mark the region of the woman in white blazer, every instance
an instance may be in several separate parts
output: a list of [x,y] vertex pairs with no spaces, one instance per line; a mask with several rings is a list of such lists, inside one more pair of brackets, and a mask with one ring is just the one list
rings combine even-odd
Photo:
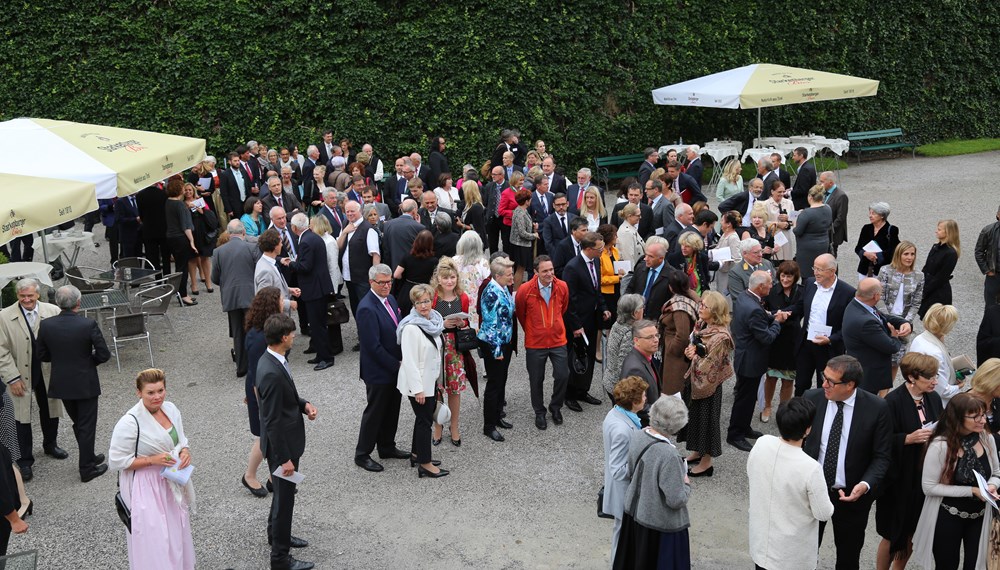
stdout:
[[935,357],[939,363],[937,382],[935,389],[941,397],[942,403],[946,406],[952,397],[959,393],[965,384],[957,379],[950,354],[944,343],[944,338],[954,327],[958,320],[958,310],[952,305],[944,305],[936,303],[928,309],[923,319],[924,332],[917,336],[910,345],[910,351],[929,355]]
[[417,476],[437,478],[447,475],[449,471],[439,468],[440,462],[431,458],[431,441],[437,390],[441,383],[443,342],[441,336],[444,326],[444,320],[438,312],[432,309],[434,290],[429,284],[417,284],[410,290],[409,296],[413,306],[410,313],[400,321],[396,334],[398,343],[401,347],[402,359],[398,374],[397,387],[401,394],[409,398],[415,417],[412,445],[411,467],[419,464]]
[[649,385],[638,376],[630,376],[617,382],[612,391],[615,405],[608,413],[602,425],[605,464],[604,475],[604,489],[602,512],[615,517],[612,538],[611,561],[615,559],[616,549],[621,529],[624,506],[624,499],[631,477],[628,467],[629,447],[632,431],[642,428],[637,412],[643,409],[646,403],[646,391]]

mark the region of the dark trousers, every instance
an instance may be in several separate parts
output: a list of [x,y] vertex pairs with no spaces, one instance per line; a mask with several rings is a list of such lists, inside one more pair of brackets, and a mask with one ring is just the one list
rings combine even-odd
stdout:
[[119,229],[115,226],[105,226],[105,237],[109,243],[109,252],[111,263],[113,264],[118,260],[120,252],[119,233]]
[[352,314],[357,318],[357,308],[360,301],[370,290],[370,286],[368,282],[356,283],[353,281],[348,281],[347,284],[349,298]]
[[985,307],[987,308],[993,305],[1000,303],[1000,274],[996,273],[992,276],[985,276],[984,291]]
[[[573,370],[569,370],[569,380],[566,395],[566,399],[571,400],[578,400],[587,395],[592,383],[596,354],[598,330],[596,326],[587,326],[584,331],[587,336],[588,343],[587,348],[587,366],[584,374],[578,374]],[[574,350],[572,341],[567,346],[567,355]]]
[[[161,270],[164,276],[171,273],[171,265],[170,261],[171,251],[166,238],[161,235],[147,235],[149,232],[144,231],[142,237],[143,245],[146,256],[156,269]],[[178,270],[180,270],[180,264],[178,263]]]
[[[870,492],[855,502],[840,502],[838,490],[831,489],[829,493],[835,508],[832,520],[836,553],[835,570],[858,570],[860,554],[864,544],[866,528],[873,500]],[[819,541],[822,545],[826,522],[820,522],[819,533]],[[851,489],[846,489],[844,493],[848,493]]]
[[[289,555],[291,539],[291,529],[294,507],[296,484],[278,477],[272,477],[273,492],[271,496],[272,500],[267,526],[267,534],[271,542],[271,549],[270,560],[272,569],[287,569],[289,564]],[[272,473],[282,465],[274,458],[268,456],[267,460],[269,472]],[[296,470],[298,470],[299,458],[292,458]]]
[[493,431],[500,419],[500,413],[503,408],[505,397],[505,390],[510,362],[513,349],[510,345],[503,345],[501,352],[504,358],[499,360],[493,357],[493,347],[480,341],[487,380],[483,398],[484,432]]
[[960,554],[963,549],[966,557],[961,567],[966,570],[971,570],[975,569],[980,549],[979,541],[983,522],[983,518],[973,519],[963,519],[944,510],[939,508],[934,534],[932,549],[936,570],[958,570]]
[[759,384],[762,376],[750,377],[736,374],[735,396],[732,408],[730,421],[727,433],[727,439],[733,439],[744,438],[750,431],[754,408],[757,398]]
[[526,365],[529,378],[530,393],[532,406],[536,415],[544,415],[546,410],[543,394],[543,385],[545,378],[545,368],[547,359],[552,362],[553,390],[548,410],[556,411],[560,410],[564,404],[569,376],[568,354],[566,345],[557,347],[546,349],[526,349]]
[[822,383],[820,375],[825,368],[828,360],[836,355],[830,345],[821,346],[804,339],[796,356],[796,364],[795,395],[799,396],[812,387],[812,378],[816,376],[816,388],[821,387]]
[[[50,417],[47,391],[40,370],[37,374],[33,372],[33,382],[30,390],[34,392],[39,412],[39,421],[43,437],[43,449],[50,449],[57,445],[57,439],[59,419]],[[34,464],[32,430],[31,423],[16,422],[16,428],[21,458],[17,462],[20,467],[30,467]]]
[[179,288],[179,292],[183,298],[188,296],[188,262],[195,253],[191,248],[190,243],[186,236],[175,237],[167,238],[169,250],[173,255],[174,262],[177,272],[181,273],[181,279]]
[[9,262],[29,262],[33,260],[34,252],[33,246],[34,238],[34,234],[26,234],[11,241],[9,247],[10,253]]
[[486,221],[487,238],[489,250],[492,253],[499,251],[500,237],[500,229],[502,225],[502,221],[498,218],[491,218]]
[[[513,250],[511,242],[510,243],[511,226],[507,225],[502,222],[499,222],[500,226],[500,236],[502,244],[503,251],[509,253],[507,254],[512,254]],[[512,261],[514,256],[511,256]]]
[[248,366],[247,357],[245,349],[245,333],[244,324],[246,309],[235,309],[227,312],[229,323],[229,334],[233,341],[233,347],[235,355],[237,376],[241,377],[246,375]]
[[98,397],[83,399],[63,399],[63,405],[73,422],[73,430],[79,447],[79,468],[81,473],[96,466],[94,446],[98,411]]
[[334,358],[330,349],[327,327],[326,297],[309,301],[299,301],[299,307],[305,306],[306,319],[309,325],[310,337],[309,347],[316,351],[316,357],[325,362],[332,362]]
[[422,464],[428,463],[432,460],[431,446],[432,432],[431,432],[436,404],[436,399],[433,394],[427,395],[423,404],[419,404],[414,397],[408,397],[415,416],[411,447],[412,453],[416,455],[417,463]]
[[395,448],[395,436],[397,431],[401,401],[401,394],[394,384],[381,384],[377,385],[366,385],[367,404],[363,413],[355,457],[368,456],[377,447],[380,452],[388,452]]

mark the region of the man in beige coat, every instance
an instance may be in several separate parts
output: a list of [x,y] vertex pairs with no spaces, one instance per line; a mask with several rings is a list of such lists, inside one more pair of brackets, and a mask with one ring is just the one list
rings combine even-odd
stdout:
[[0,310],[0,377],[10,392],[14,405],[17,434],[21,456],[18,462],[24,481],[31,481],[33,462],[31,392],[34,392],[38,406],[45,454],[58,459],[68,458],[68,453],[57,445],[58,422],[62,412],[61,400],[47,398],[48,379],[43,373],[43,365],[36,354],[34,344],[41,320],[58,315],[61,311],[54,305],[39,301],[40,285],[36,279],[21,279],[16,286],[18,303]]

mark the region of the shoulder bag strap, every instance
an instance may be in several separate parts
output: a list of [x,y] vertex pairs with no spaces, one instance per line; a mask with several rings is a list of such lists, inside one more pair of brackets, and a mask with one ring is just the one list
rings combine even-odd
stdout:
[[[641,477],[641,462],[642,458],[648,449],[653,445],[659,443],[665,443],[661,440],[655,439],[644,446],[636,460],[635,472],[631,475],[633,480],[637,477]],[[638,500],[638,493],[636,493],[630,506],[630,512],[634,515]]]

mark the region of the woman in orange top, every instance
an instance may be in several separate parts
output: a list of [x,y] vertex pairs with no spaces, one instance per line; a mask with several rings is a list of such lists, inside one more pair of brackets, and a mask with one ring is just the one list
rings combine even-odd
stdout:
[[[597,228],[597,232],[602,236],[605,246],[600,257],[601,285],[601,292],[607,308],[612,313],[611,318],[603,322],[601,326],[604,331],[608,331],[617,319],[617,305],[620,294],[620,287],[621,279],[626,273],[623,269],[615,271],[614,262],[623,260],[616,246],[617,240],[617,229],[613,224],[604,223]],[[598,338],[598,355],[602,354],[600,342]],[[603,362],[603,357],[598,357],[597,362]],[[607,334],[602,332],[601,338]]]

